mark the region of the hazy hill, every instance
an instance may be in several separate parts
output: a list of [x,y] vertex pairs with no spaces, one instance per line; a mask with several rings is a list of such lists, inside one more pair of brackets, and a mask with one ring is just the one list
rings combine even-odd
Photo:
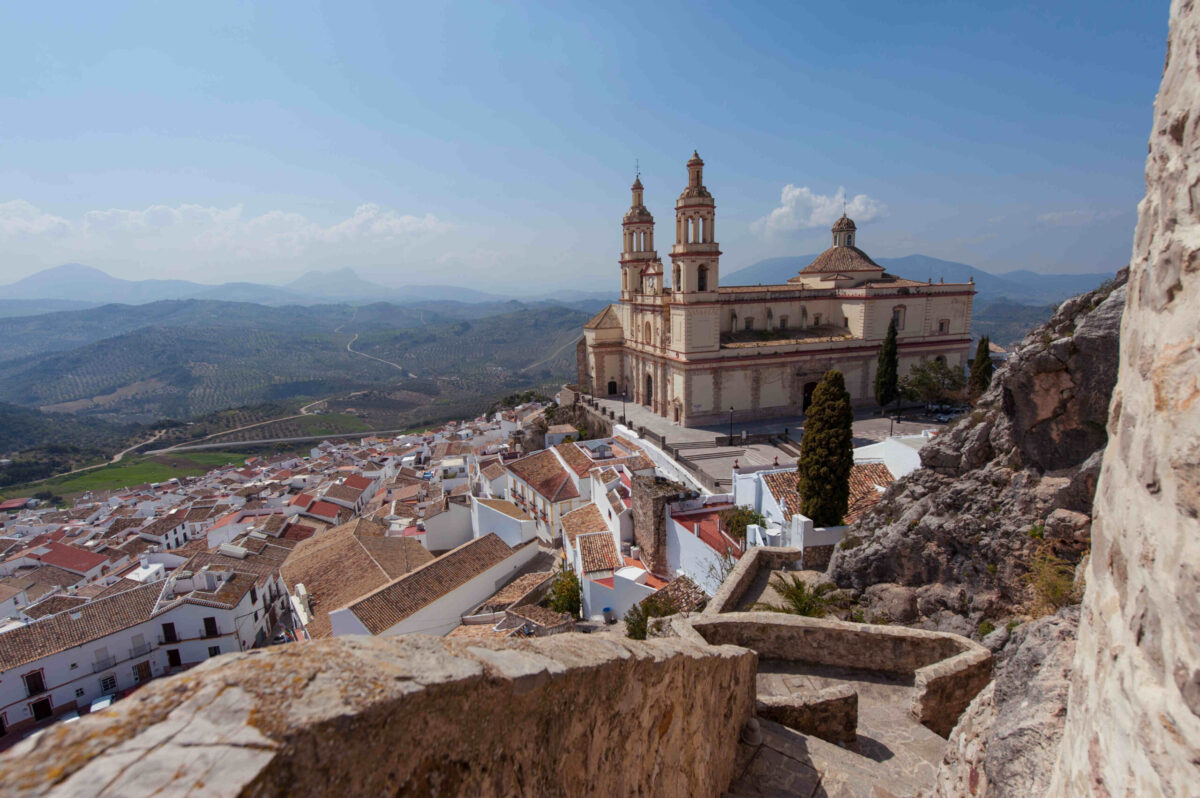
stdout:
[[[912,255],[896,258],[873,258],[879,265],[898,276],[923,281],[965,282],[973,278],[978,292],[976,303],[984,304],[1005,298],[1025,304],[1055,304],[1067,298],[1092,289],[1111,277],[1114,273],[1068,274],[1041,274],[1025,270],[998,275],[961,263],[943,260],[924,255]],[[816,255],[769,258],[722,277],[725,285],[781,284],[793,277],[814,259]]]
[[[475,305],[459,303],[340,305],[273,307],[243,303],[187,300],[158,302],[139,306],[119,305],[0,320],[0,400],[31,407],[126,422],[149,422],[163,417],[186,418],[228,407],[305,397],[317,398],[362,387],[395,385],[413,376],[438,380],[437,402],[467,395],[487,396],[503,388],[570,376],[574,359],[573,343],[589,313],[554,303],[526,304],[513,301]],[[354,349],[397,364],[393,366],[346,349],[353,341]]]

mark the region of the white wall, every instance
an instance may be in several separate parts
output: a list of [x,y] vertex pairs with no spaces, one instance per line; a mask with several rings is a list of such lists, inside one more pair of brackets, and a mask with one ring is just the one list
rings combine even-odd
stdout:
[[537,536],[536,523],[532,519],[523,521],[472,500],[471,517],[471,532],[474,537],[481,537],[492,531],[509,545],[515,547]]
[[683,574],[688,576],[711,597],[721,584],[723,563],[720,555],[673,519],[669,518],[667,522],[666,537],[667,565],[672,576]]
[[670,479],[681,482],[690,488],[705,493],[710,492],[702,485],[685,469],[647,439],[640,438],[636,433],[623,425],[615,424],[613,433],[614,437],[620,435],[637,442],[647,456],[661,473]]
[[[539,547],[531,542],[496,565],[462,585],[418,610],[392,627],[382,632],[380,636],[392,636],[417,633],[443,636],[461,624],[461,617],[492,595],[512,579],[513,575],[537,554]],[[340,609],[329,613],[333,636],[369,633],[349,609]]]
[[430,551],[447,551],[472,539],[472,511],[467,506],[453,502],[449,502],[446,510],[424,521],[426,546]]

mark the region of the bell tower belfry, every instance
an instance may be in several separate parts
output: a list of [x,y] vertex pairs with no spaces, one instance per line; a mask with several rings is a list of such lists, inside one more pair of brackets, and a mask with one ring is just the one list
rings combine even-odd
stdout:
[[620,261],[622,275],[621,298],[627,301],[632,295],[643,292],[643,276],[648,269],[658,258],[654,245],[654,218],[644,205],[643,192],[645,191],[638,175],[631,188],[632,198],[631,206],[624,216],[622,224],[623,236],[623,245]]
[[688,185],[676,201],[676,241],[670,252],[673,264],[672,301],[685,303],[711,301],[719,285],[719,247],[715,239],[715,201],[703,183],[703,162],[696,151],[687,163]]

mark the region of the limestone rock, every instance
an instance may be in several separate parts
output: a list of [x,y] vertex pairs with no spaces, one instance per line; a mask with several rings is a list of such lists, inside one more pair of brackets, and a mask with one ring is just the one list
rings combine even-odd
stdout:
[[1067,607],[1055,614],[1023,625],[1014,631],[1010,642],[997,659],[994,681],[974,699],[950,737],[946,754],[937,776],[935,795],[947,797],[974,796],[978,798],[1015,798],[1052,794],[1047,791],[1065,721],[1070,669],[1079,614],[1078,607]]
[[1155,108],[1146,167],[1146,196],[1140,205],[1120,348],[1120,375],[1107,422],[1110,438],[1099,477],[1086,588],[1072,674],[1067,721],[1050,795],[1195,795],[1200,778],[1200,323],[1200,79],[1200,6],[1193,0],[1173,1],[1167,55]]

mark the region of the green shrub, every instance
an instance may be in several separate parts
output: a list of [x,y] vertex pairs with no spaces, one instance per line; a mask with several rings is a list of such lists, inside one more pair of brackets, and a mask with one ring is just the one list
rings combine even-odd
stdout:
[[675,614],[678,610],[672,599],[657,592],[631,607],[624,617],[627,637],[640,640],[646,639],[650,620],[657,617],[664,617]]
[[1075,601],[1074,568],[1064,560],[1053,553],[1048,546],[1044,546],[1035,556],[1025,577],[1034,595],[1035,609],[1043,614],[1048,614]]
[[989,574],[994,575],[997,573],[998,569],[997,565],[994,563],[988,563],[986,567]]
[[744,540],[746,535],[746,526],[753,524],[765,527],[767,523],[765,517],[748,506],[738,506],[720,511],[719,518],[726,533],[735,540]]
[[565,570],[560,572],[551,586],[548,601],[549,608],[557,612],[569,613],[573,618],[578,618],[581,611],[581,583],[574,571]]
[[977,631],[978,637],[981,639],[994,632],[996,628],[992,622],[988,620],[984,620],[979,625]]
[[1045,524],[1042,521],[1037,523],[1033,524],[1026,534],[1031,539],[1043,539],[1044,537]]
[[1021,623],[1015,619],[1010,621],[1006,625],[1006,630],[1010,632],[1010,633],[1017,628]]
[[850,550],[862,544],[863,542],[862,538],[856,536],[848,535],[840,542],[839,547],[843,550]]

